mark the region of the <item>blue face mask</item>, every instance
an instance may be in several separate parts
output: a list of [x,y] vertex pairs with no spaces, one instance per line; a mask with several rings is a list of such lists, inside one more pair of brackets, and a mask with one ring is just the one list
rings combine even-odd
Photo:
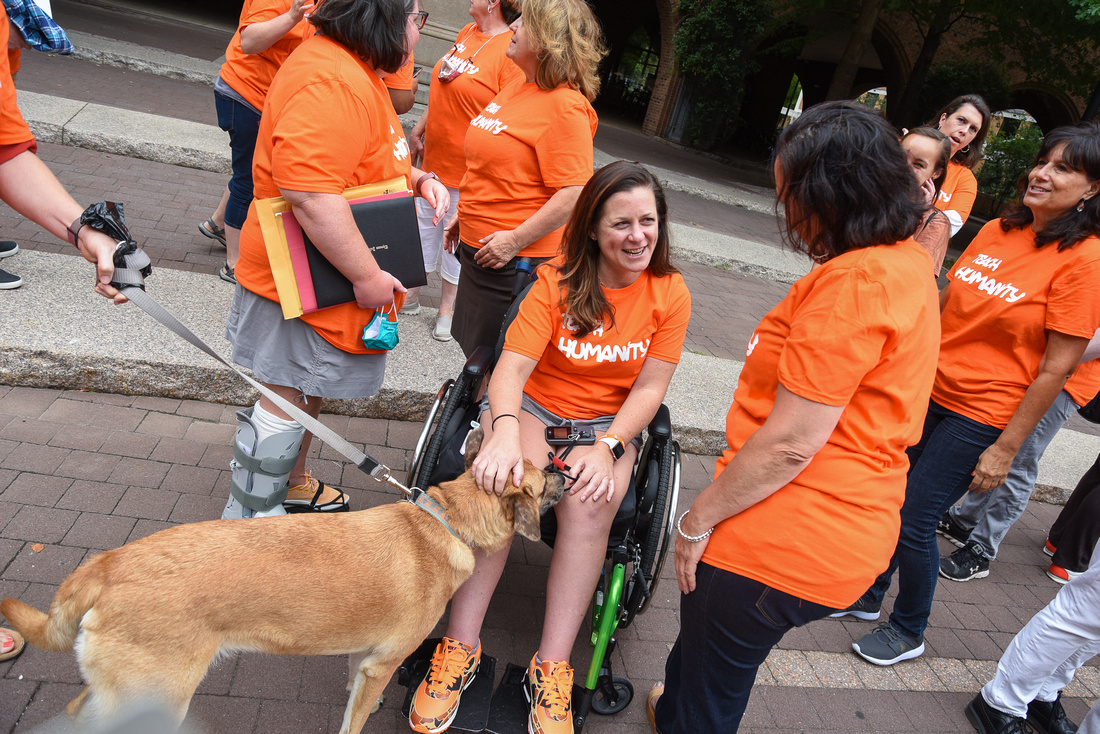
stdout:
[[390,351],[399,344],[397,313],[395,304],[391,304],[389,308],[393,316],[392,322],[386,315],[386,309],[377,310],[372,319],[363,330],[362,341],[367,349]]

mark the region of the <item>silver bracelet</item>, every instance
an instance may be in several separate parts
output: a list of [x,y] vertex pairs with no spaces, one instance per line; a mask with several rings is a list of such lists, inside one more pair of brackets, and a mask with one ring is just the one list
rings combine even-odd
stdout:
[[709,529],[703,534],[696,536],[690,536],[684,533],[681,527],[681,524],[684,518],[689,514],[690,510],[686,510],[677,521],[676,526],[677,531],[682,538],[691,543],[697,543],[709,537],[712,533],[714,529],[713,527]]

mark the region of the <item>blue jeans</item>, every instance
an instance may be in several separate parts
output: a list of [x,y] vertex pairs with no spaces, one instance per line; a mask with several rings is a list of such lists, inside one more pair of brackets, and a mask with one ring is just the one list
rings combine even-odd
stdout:
[[697,568],[697,585],[694,592],[681,596],[681,631],[666,663],[665,690],[656,707],[657,731],[666,734],[713,732],[736,733],[745,710],[759,666],[787,631],[832,613],[834,609],[784,593],[759,582],[700,562]]
[[988,558],[995,559],[999,545],[1006,533],[1025,511],[1037,478],[1038,464],[1050,442],[1065,423],[1080,407],[1066,391],[1062,389],[1052,405],[1023,443],[1014,460],[1004,484],[984,493],[968,492],[960,505],[950,510],[952,517],[961,527],[970,530],[969,540],[978,542]]
[[232,167],[232,175],[228,185],[230,195],[226,207],[224,219],[226,225],[238,230],[242,229],[253,197],[252,163],[257,139],[260,116],[251,109],[233,99],[214,92],[219,127],[229,133],[230,139]]
[[899,570],[899,590],[890,619],[891,625],[908,637],[921,638],[926,627],[937,582],[940,560],[936,537],[938,520],[968,489],[976,463],[981,455],[1002,434],[1000,429],[969,419],[930,400],[921,441],[907,451],[910,463],[904,504],[901,510],[901,529],[897,547],[888,570],[878,577],[868,593],[880,603],[889,588],[894,571]]

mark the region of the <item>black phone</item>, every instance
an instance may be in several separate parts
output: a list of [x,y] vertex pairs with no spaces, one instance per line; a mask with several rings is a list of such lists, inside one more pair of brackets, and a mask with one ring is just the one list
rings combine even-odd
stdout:
[[423,72],[424,68],[423,66],[414,66],[412,77],[414,79],[418,78],[421,73]]
[[545,430],[545,439],[547,444],[551,446],[563,446],[572,444],[583,445],[593,445],[596,440],[594,431],[591,427],[547,426]]

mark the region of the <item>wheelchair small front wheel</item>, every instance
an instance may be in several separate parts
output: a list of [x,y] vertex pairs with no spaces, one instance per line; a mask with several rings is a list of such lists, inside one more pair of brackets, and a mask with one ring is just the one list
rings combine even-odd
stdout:
[[634,695],[634,689],[630,680],[621,676],[612,676],[610,681],[605,680],[598,684],[591,701],[592,710],[602,715],[612,715],[620,712],[628,706]]

